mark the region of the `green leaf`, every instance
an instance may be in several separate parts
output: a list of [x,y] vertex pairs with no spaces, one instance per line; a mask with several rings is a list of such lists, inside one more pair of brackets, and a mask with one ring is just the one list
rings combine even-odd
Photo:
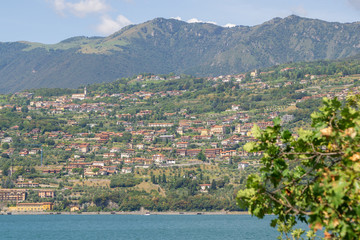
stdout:
[[298,132],[299,138],[300,139],[306,140],[308,137],[312,135],[312,131],[308,130],[305,130],[301,128]]
[[260,127],[256,124],[255,123],[251,131],[252,135],[256,138],[260,138],[261,136],[261,131]]
[[275,227],[276,227],[278,219],[272,219],[270,225],[270,226],[274,228]]
[[248,152],[249,152],[253,151],[257,144],[254,142],[247,142],[243,147],[244,150]]
[[360,172],[360,162],[355,163],[353,166],[353,168],[356,172]]
[[282,132],[282,138],[285,140],[289,140],[291,138],[292,134],[289,130],[286,130]]
[[[296,218],[311,224],[313,231],[325,227],[325,231],[330,232],[342,239],[355,239],[356,236],[360,236],[360,228],[355,223],[360,215],[359,194],[360,184],[358,180],[360,169],[360,163],[356,157],[359,152],[360,133],[360,107],[360,96],[359,103],[352,109],[345,107],[341,110],[341,103],[336,99],[324,99],[325,106],[318,112],[312,114],[313,121],[311,125],[313,130],[300,130],[298,139],[293,138],[291,132],[287,130],[281,132],[282,143],[278,141],[281,127],[276,125],[268,128],[262,132],[258,127],[254,128],[253,133],[259,139],[257,143],[248,143],[243,147],[248,151],[264,151],[259,168],[260,175],[249,175],[246,187],[255,191],[239,194],[245,196],[250,209],[253,215],[261,217],[266,213],[272,213],[278,216],[278,220],[271,221],[271,226],[278,225],[278,231],[286,234],[290,233],[294,225],[295,218],[289,207],[288,203],[302,211]],[[292,232],[293,239],[302,238],[302,230]],[[331,135],[321,130],[326,128],[333,130]],[[314,237],[315,232],[311,231],[307,236]],[[306,211],[311,211],[311,216],[306,216]],[[254,194],[251,198],[249,193]]]
[[323,115],[321,112],[314,112],[311,114],[311,118],[314,119],[320,118],[324,116]]
[[247,188],[249,189],[240,190],[238,191],[237,196],[237,203],[240,208],[244,209],[248,208],[251,203],[252,198],[255,196],[255,189],[251,188]]
[[273,119],[274,126],[282,124],[281,123],[281,119],[278,117],[277,117]]

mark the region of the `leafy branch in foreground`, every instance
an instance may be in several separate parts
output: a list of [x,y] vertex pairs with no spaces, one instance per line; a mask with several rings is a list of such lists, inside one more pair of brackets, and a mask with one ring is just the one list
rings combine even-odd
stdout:
[[278,217],[272,221],[271,226],[277,226],[283,237],[288,238],[290,233],[295,238],[300,238],[305,231],[300,229],[292,230],[298,221],[310,224],[310,229],[307,233],[308,239],[314,239],[316,231],[323,229],[325,238],[332,239],[358,239],[360,235],[360,115],[359,107],[360,103],[360,95],[349,96],[344,106],[336,99],[323,99],[324,106],[312,114],[312,130],[300,130],[298,135],[293,135],[290,131],[281,129],[279,118],[274,121],[274,126],[262,131],[256,126],[252,130],[253,136],[259,141],[247,143],[243,149],[252,152],[263,152],[261,163],[260,175],[250,175],[247,180],[247,189],[239,191],[237,197],[238,204],[242,207],[247,207],[252,214],[261,218],[266,214],[274,214]]

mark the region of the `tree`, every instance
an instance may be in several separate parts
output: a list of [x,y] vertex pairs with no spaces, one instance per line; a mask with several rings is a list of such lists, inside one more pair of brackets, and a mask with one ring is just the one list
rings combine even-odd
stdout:
[[78,168],[73,168],[72,171],[74,173],[78,173],[79,175],[83,175],[84,173],[84,168],[80,168],[82,167]]
[[165,173],[163,173],[162,180],[163,183],[167,183],[166,177]]
[[26,172],[24,167],[18,167],[14,174],[16,176],[20,176],[25,174]]
[[50,139],[46,140],[46,143],[50,146],[51,146],[55,145],[55,141],[53,139]]
[[9,143],[3,143],[2,146],[3,149],[9,149],[10,146]]
[[121,136],[121,141],[127,143],[131,141],[132,135],[132,134],[128,132],[124,132],[122,138]]
[[30,173],[33,174],[37,173],[36,172],[36,169],[33,167],[30,168]]
[[27,113],[29,111],[27,107],[25,106],[26,107],[22,107],[21,110],[23,113]]
[[216,190],[217,186],[217,184],[214,178],[211,183],[210,189],[212,190]]
[[141,183],[141,179],[136,178],[132,175],[128,175],[130,176],[115,176],[111,178],[110,186],[111,188],[120,187],[133,187],[140,183]]
[[290,233],[294,238],[298,238],[306,231],[299,229],[293,229],[298,220],[309,224],[310,229],[307,233],[308,238],[314,238],[316,231],[324,228],[325,238],[338,239],[357,239],[360,235],[360,115],[359,108],[360,104],[360,95],[349,97],[344,106],[336,99],[323,99],[324,106],[312,114],[312,130],[300,130],[296,138],[290,131],[281,129],[279,118],[274,121],[274,126],[262,131],[256,125],[253,129],[252,134],[259,142],[249,142],[243,148],[251,152],[263,151],[261,163],[260,175],[252,174],[247,178],[247,189],[239,191],[237,196],[238,204],[242,207],[246,207],[254,215],[261,218],[266,214],[274,214],[278,217],[271,222],[272,227],[277,226],[283,237],[287,238]]
[[151,182],[154,184],[158,183],[156,182],[156,178],[155,175],[152,175],[151,178]]
[[15,185],[12,180],[8,177],[2,180],[2,188],[14,188],[15,186]]
[[3,176],[8,176],[10,168],[10,165],[8,164],[4,164],[2,167],[2,172]]
[[203,151],[200,151],[197,155],[197,159],[202,161],[205,162],[206,161],[206,157]]

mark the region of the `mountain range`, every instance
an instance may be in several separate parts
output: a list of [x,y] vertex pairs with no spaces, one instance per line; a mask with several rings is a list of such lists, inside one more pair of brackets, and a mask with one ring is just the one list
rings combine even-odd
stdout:
[[219,26],[209,23],[189,23],[173,19],[157,18],[141,24],[128,26],[107,37],[75,37],[67,39],[56,44],[46,44],[27,42],[0,42],[0,93],[14,92],[30,88],[57,87],[75,88],[82,85],[100,82],[110,82],[122,77],[128,77],[143,73],[165,74],[172,73],[179,74],[183,73],[198,76],[213,76],[238,73],[288,62],[309,61],[323,59],[338,59],[353,56],[360,53],[360,22],[350,23],[327,22],[320,20],[304,18],[292,15],[285,18],[275,18],[262,24],[254,26],[239,26],[228,28]]

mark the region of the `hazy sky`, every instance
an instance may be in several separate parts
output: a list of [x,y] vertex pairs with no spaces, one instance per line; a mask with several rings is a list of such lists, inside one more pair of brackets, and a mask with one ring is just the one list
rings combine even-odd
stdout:
[[360,21],[360,0],[229,0],[3,0],[0,9],[0,42],[21,41],[22,40],[45,43],[56,43],[70,37],[77,36],[106,36],[119,30],[126,25],[141,23],[159,17],[180,19],[184,21],[194,22],[198,21],[211,22],[221,26],[244,25],[253,26],[264,22],[276,17],[284,17],[294,14],[304,17],[320,19],[335,22],[355,22]]

